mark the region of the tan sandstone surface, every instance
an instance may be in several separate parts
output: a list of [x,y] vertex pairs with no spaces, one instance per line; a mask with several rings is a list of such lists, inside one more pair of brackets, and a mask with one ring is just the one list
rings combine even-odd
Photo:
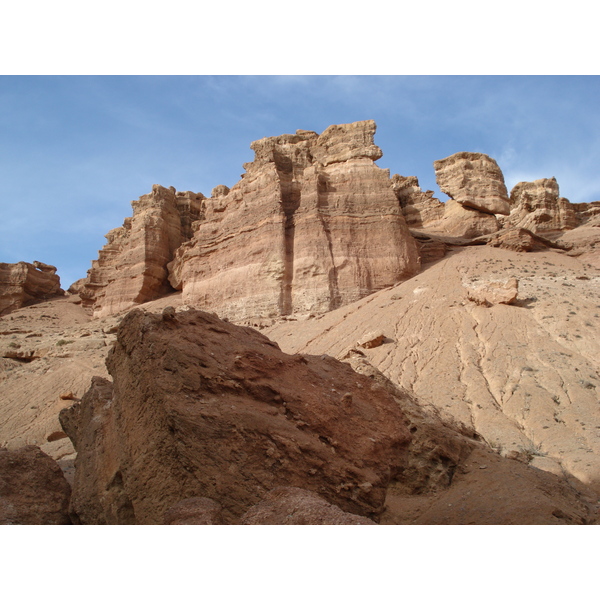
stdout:
[[493,158],[481,153],[460,152],[448,157],[434,162],[436,179],[441,191],[463,206],[492,214],[508,215],[510,211],[509,199],[502,172]]
[[319,135],[305,131],[255,141],[251,146],[256,155],[254,162],[246,164],[243,179],[224,194],[220,193],[207,200],[205,220],[198,224],[192,240],[179,248],[174,261],[169,266],[171,284],[177,289],[183,289],[183,302],[199,308],[219,307],[220,315],[239,322],[258,317],[268,318],[295,313],[325,312],[412,276],[419,268],[418,252],[390,183],[389,171],[381,169],[373,163],[383,154],[373,141],[375,122],[366,121],[332,126]]

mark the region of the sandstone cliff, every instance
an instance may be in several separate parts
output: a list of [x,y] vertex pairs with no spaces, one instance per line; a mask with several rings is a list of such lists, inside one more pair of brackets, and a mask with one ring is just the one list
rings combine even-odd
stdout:
[[444,215],[445,205],[433,196],[433,192],[429,191],[423,192],[419,186],[417,177],[413,176],[406,177],[396,174],[391,178],[392,188],[398,199],[408,226],[412,228],[419,228],[426,227],[440,220]]
[[65,293],[60,287],[60,279],[56,272],[56,267],[36,261],[32,264],[23,262],[13,264],[5,263],[0,263],[0,315],[6,314],[36,301],[47,299],[53,296],[61,295]]
[[345,125],[333,125],[321,134],[299,130],[296,134],[262,139],[250,145],[255,152],[255,162],[244,165],[247,173],[226,195],[216,194],[207,202],[206,219],[197,227],[193,239],[181,247],[169,267],[172,286],[183,291],[184,302],[193,306],[218,310],[219,314],[237,321],[259,317],[273,317],[295,313],[322,313],[353,301],[411,276],[419,270],[418,250],[409,233],[397,200],[390,186],[389,172],[378,168],[374,163],[383,153],[373,142],[375,122],[366,121]]
[[203,195],[190,192],[175,192],[175,189],[154,185],[151,193],[143,196],[132,202],[133,216],[125,219],[123,226],[112,230],[106,235],[108,242],[99,253],[99,258],[93,262],[80,294],[85,306],[91,306],[95,317],[110,315],[159,297],[173,290],[168,283],[167,263],[172,260],[175,250],[192,235],[192,224],[202,216]]

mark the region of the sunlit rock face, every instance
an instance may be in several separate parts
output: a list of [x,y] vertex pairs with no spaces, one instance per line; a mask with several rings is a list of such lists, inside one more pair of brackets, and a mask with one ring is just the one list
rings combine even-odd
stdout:
[[203,195],[190,192],[176,192],[174,188],[166,188],[155,184],[151,192],[132,202],[133,216],[126,219],[121,227],[112,230],[106,235],[107,243],[99,252],[99,258],[93,262],[80,294],[85,305],[92,307],[94,316],[99,318],[122,311],[138,304],[152,300],[173,291],[168,281],[167,263],[172,260],[175,250],[192,236],[192,224],[201,217],[203,209]]
[[404,216],[408,226],[412,228],[422,228],[433,224],[440,220],[444,215],[445,204],[433,196],[433,192],[429,191],[423,192],[419,185],[417,177],[413,176],[406,177],[396,174],[392,178],[392,188],[401,205]]
[[460,152],[444,159],[435,161],[434,165],[437,183],[442,191],[464,207],[475,209],[484,213],[508,215],[510,211],[509,199],[502,172],[494,159],[482,153]]
[[555,178],[536,180],[532,182],[521,182],[514,186],[511,192],[511,199],[512,209],[509,216],[504,221],[505,226],[514,226],[524,228],[536,233],[543,233],[564,231],[577,227],[580,221],[576,209],[566,198],[560,197],[558,184]]
[[22,262],[15,263],[0,263],[0,315],[7,314],[32,302],[45,299],[65,293],[60,287],[60,279],[56,272],[56,267],[36,261],[32,263]]
[[178,249],[169,268],[171,286],[183,290],[183,301],[192,306],[214,310],[221,316],[238,321],[253,318],[328,311],[410,277],[419,270],[420,262],[416,245],[408,230],[401,208],[390,184],[389,172],[373,164],[383,154],[373,141],[376,126],[373,120],[332,126],[320,134],[305,130],[252,142],[256,160],[245,165],[246,173],[230,191],[221,190],[206,201],[205,219],[198,223],[193,238]]

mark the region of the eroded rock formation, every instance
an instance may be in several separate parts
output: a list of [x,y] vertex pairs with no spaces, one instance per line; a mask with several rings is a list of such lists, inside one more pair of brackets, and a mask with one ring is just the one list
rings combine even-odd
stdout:
[[192,240],[181,247],[169,267],[172,286],[183,291],[184,302],[197,307],[215,309],[222,316],[239,321],[257,316],[272,317],[297,313],[326,312],[409,277],[419,270],[418,250],[409,233],[398,202],[390,186],[389,171],[378,168],[374,163],[383,153],[373,142],[375,124],[372,120],[344,125],[333,125],[321,134],[300,130],[296,134],[258,140],[250,146],[255,152],[255,161],[244,165],[246,172],[241,181],[225,194],[213,195],[207,202],[206,219],[199,224]]
[[209,498],[223,506],[223,522],[232,523],[276,486],[293,486],[311,490],[344,510],[376,518],[384,504],[388,484],[402,470],[410,437],[395,395],[328,356],[288,356],[259,332],[220,321],[217,317],[197,310],[153,316],[138,309],[130,312],[120,324],[116,345],[106,361],[115,385],[97,377],[81,402],[61,412],[61,423],[78,451],[71,509],[82,523],[162,523],[165,511],[179,501],[194,496]]
[[445,209],[443,218],[434,225],[431,229],[442,231],[452,236],[463,238],[470,239],[494,233],[500,229],[500,225],[495,215],[472,208],[466,207],[451,199],[445,203]]
[[433,192],[429,191],[423,192],[419,186],[417,177],[413,176],[407,177],[395,174],[391,180],[393,190],[400,203],[407,225],[412,228],[422,228],[437,222],[444,216],[445,205],[433,196]]
[[434,162],[437,183],[442,191],[464,207],[469,207],[485,213],[508,215],[510,211],[509,199],[505,184],[503,175],[495,160],[485,154],[468,152],[460,152],[445,158]]
[[92,306],[95,318],[110,315],[159,297],[173,290],[169,284],[166,266],[172,259],[177,248],[192,236],[192,226],[202,215],[203,195],[190,192],[176,192],[174,188],[166,188],[155,184],[151,192],[132,202],[133,216],[126,219],[121,227],[111,230],[106,236],[108,242],[99,253],[99,257],[93,263],[80,295],[86,306]]
[[11,263],[0,263],[0,316],[39,300],[43,300],[65,293],[60,287],[60,279],[56,272],[56,267],[35,260],[33,264],[25,262]]
[[578,213],[572,204],[565,198],[559,196],[559,187],[555,178],[541,179],[532,182],[521,182],[514,186],[510,195],[512,207],[509,217],[503,219],[504,225],[524,228],[536,233],[547,233],[564,231],[575,228],[579,223]]

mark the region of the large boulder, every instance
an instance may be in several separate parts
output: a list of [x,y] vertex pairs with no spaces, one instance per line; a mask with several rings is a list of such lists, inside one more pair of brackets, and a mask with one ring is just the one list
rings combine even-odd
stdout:
[[448,157],[434,162],[437,183],[442,191],[463,206],[472,208],[485,213],[508,215],[510,211],[509,199],[502,172],[494,159],[485,154],[468,152],[459,152]]
[[33,263],[22,262],[16,263],[0,263],[0,316],[34,302],[65,294],[60,285],[60,279],[56,272],[56,267],[37,261]]
[[68,511],[71,488],[57,463],[36,446],[30,445],[14,450],[0,449],[0,524],[19,524],[28,525],[71,524]]
[[185,498],[205,497],[221,504],[224,523],[233,523],[275,487],[297,486],[315,493],[343,510],[375,519],[384,507],[387,486],[404,468],[410,436],[395,395],[369,378],[355,373],[350,367],[326,356],[292,356],[282,353],[274,343],[256,331],[221,321],[216,316],[196,310],[181,312],[166,309],[162,315],[148,314],[138,309],[130,312],[119,326],[117,341],[106,362],[115,385],[98,377],[80,402],[61,412],[60,420],[78,452],[71,509],[82,523],[162,523],[165,511]]

